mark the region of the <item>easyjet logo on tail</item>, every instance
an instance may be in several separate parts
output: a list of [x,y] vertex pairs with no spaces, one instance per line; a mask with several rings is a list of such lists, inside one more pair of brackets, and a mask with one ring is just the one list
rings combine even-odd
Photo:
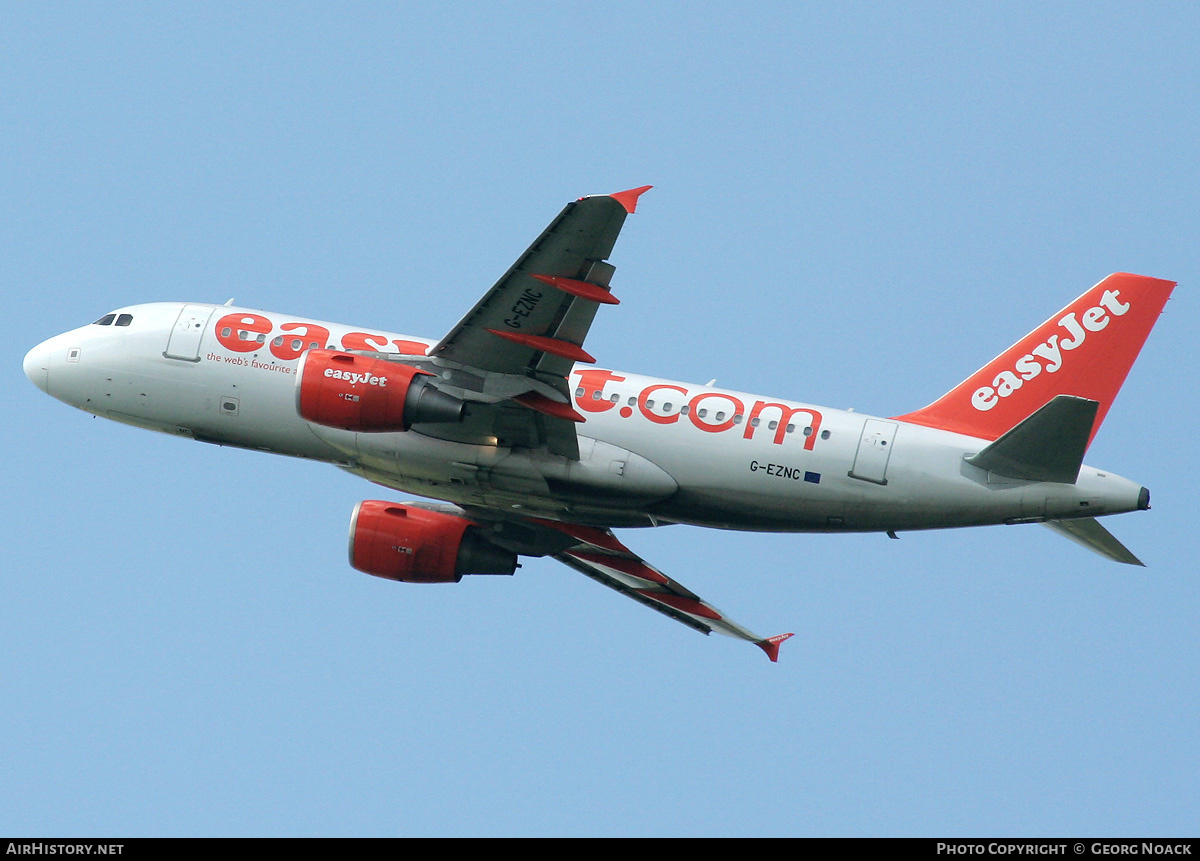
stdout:
[[895,418],[900,420],[989,440],[995,440],[1058,395],[1069,395],[1099,402],[1092,435],[1101,424],[1176,283],[1122,272],[1108,276],[928,407]]
[[1065,354],[1075,350],[1083,345],[1089,332],[1098,332],[1109,326],[1110,316],[1124,316],[1132,306],[1121,301],[1118,290],[1105,290],[1098,305],[1088,308],[1078,318],[1073,310],[1058,320],[1058,325],[1066,331],[1065,338],[1056,332],[1017,360],[1012,370],[1003,370],[987,385],[976,389],[971,398],[972,407],[980,411],[988,411],[997,406],[1001,398],[1008,398],[1025,384],[1043,372],[1055,373],[1063,367]]

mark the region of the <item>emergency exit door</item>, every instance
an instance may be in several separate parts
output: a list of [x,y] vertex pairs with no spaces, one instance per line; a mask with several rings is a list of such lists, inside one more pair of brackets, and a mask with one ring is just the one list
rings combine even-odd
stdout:
[[186,305],[182,309],[169,337],[168,345],[164,353],[165,357],[195,362],[199,362],[199,352],[201,340],[208,322],[215,309],[210,306]]
[[849,473],[851,477],[883,485],[887,485],[886,472],[897,427],[897,423],[868,418],[865,422],[853,466]]

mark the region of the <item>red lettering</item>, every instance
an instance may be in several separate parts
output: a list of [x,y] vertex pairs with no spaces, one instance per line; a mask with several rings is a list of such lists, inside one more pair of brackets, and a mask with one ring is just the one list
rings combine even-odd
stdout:
[[422,343],[408,340],[393,340],[391,343],[395,345],[401,354],[414,355],[426,355],[428,350],[428,346]]
[[607,370],[595,370],[590,369],[575,371],[580,377],[579,387],[583,390],[575,399],[577,406],[582,410],[588,412],[603,412],[613,408],[616,404],[603,396],[603,388],[607,382],[616,382],[625,381],[624,377],[618,376]]
[[671,424],[677,422],[679,417],[678,413],[660,416],[652,412],[647,405],[648,398],[653,392],[661,390],[670,390],[677,391],[686,398],[688,391],[682,387],[666,384],[655,384],[644,389],[638,396],[638,407],[643,416],[652,422],[659,424]]
[[[342,337],[342,349],[347,350],[358,350],[382,352],[388,352],[389,343],[387,336],[361,332],[352,332]],[[412,355],[425,355],[428,349],[427,345],[415,341],[398,339],[390,341],[401,354]]]
[[280,344],[272,341],[270,352],[277,358],[284,361],[289,361],[297,358],[306,350],[314,346],[320,349],[326,349],[330,335],[329,330],[319,325],[303,323],[283,323],[280,328],[285,333],[293,333],[290,337],[285,334]]
[[822,417],[820,413],[814,410],[806,408],[791,408],[779,403],[768,403],[761,401],[757,401],[752,409],[747,422],[744,434],[744,439],[751,439],[756,429],[755,421],[759,419],[763,410],[769,408],[778,408],[780,412],[780,417],[778,425],[775,431],[774,444],[782,444],[787,426],[793,416],[798,413],[806,413],[811,419],[812,432],[805,437],[804,449],[812,451],[820,428]]
[[[734,426],[735,422],[734,416],[743,413],[744,405],[740,400],[731,396],[717,393],[710,392],[701,394],[692,399],[689,405],[689,417],[694,425],[700,430],[711,433],[716,433],[728,430]],[[731,410],[728,419],[716,424],[710,424],[698,415],[698,406],[707,398],[719,398],[730,402],[735,405]]]
[[[227,349],[236,352],[251,352],[262,348],[262,342],[258,341],[256,336],[269,334],[274,326],[269,319],[260,315],[239,313],[226,315],[217,321],[215,328],[218,342]],[[239,337],[240,332],[248,333],[247,337]]]
[[347,350],[385,351],[388,345],[387,337],[360,332],[351,332],[342,337],[342,349]]

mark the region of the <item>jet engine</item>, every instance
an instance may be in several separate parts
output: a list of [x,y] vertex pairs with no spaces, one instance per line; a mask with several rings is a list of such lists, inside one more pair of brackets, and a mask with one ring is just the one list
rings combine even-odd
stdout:
[[464,418],[465,402],[441,391],[431,384],[432,375],[411,366],[378,358],[331,350],[311,349],[303,355],[297,367],[296,401],[298,413],[306,420],[317,424],[362,432],[385,432],[404,431],[414,424],[425,422],[459,422]]
[[458,582],[466,574],[512,575],[516,567],[517,555],[486,540],[472,521],[462,516],[378,500],[366,500],[358,504],[352,515],[349,546],[350,563],[356,569],[381,578],[407,582]]

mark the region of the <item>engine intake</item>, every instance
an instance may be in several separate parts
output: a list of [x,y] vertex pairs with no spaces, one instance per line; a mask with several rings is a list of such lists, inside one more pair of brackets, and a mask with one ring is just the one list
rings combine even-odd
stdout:
[[459,422],[464,418],[466,402],[440,391],[431,383],[432,375],[409,365],[372,357],[337,351],[313,349],[306,352],[298,363],[296,397],[298,413],[309,422],[359,432],[391,432],[408,430],[413,424]]
[[351,519],[349,549],[350,564],[356,569],[382,578],[406,582],[459,582],[464,575],[475,574],[512,575],[516,569],[517,555],[496,545],[482,536],[477,525],[461,516],[378,500],[365,500],[357,505]]

